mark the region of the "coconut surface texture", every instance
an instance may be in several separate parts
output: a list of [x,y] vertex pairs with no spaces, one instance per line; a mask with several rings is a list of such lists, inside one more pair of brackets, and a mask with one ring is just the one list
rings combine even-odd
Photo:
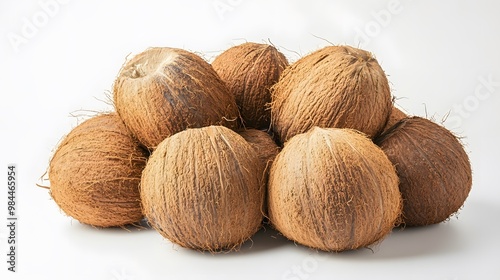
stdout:
[[408,117],[405,113],[398,108],[394,106],[393,106],[388,120],[381,134],[383,134],[389,130],[390,128],[403,119]]
[[165,138],[187,128],[202,127],[212,125],[223,125],[235,129],[238,125],[239,113],[234,96],[230,94],[226,86],[220,79],[210,64],[194,53],[179,49],[163,47],[165,48],[151,48],[137,55],[123,66],[114,84],[114,104],[118,113],[126,125],[143,145],[152,150]]
[[367,246],[380,240],[389,233],[400,217],[402,204],[398,184],[398,179],[395,169],[383,151],[362,133],[352,129],[320,128],[316,127],[306,133],[298,135],[289,140],[276,158],[271,168],[268,189],[268,207],[270,220],[274,227],[291,240],[310,247],[326,251],[343,251]]
[[104,227],[120,226],[138,222],[143,218],[140,199],[139,186],[142,171],[145,166],[147,155],[127,129],[117,114],[106,114],[97,116],[87,120],[76,127],[65,137],[58,147],[51,160],[49,168],[50,194],[59,207],[68,215],[83,223],[95,226]]
[[205,128],[190,129],[176,134],[164,140],[152,154],[143,173],[141,184],[141,195],[145,215],[152,226],[164,237],[181,246],[198,250],[214,252],[238,249],[243,242],[248,239],[260,228],[263,217],[263,203],[265,192],[262,176],[263,172],[259,159],[252,147],[236,132],[221,126],[210,126]]
[[270,125],[270,112],[269,104],[271,101],[270,88],[278,81],[279,77],[288,64],[286,57],[274,47],[270,45],[249,42],[232,47],[222,53],[212,62],[212,66],[229,88],[230,92],[235,95],[237,104],[241,113],[244,126],[260,129],[268,129]]
[[255,129],[244,129],[239,131],[239,133],[254,149],[256,154],[265,167],[266,173],[268,172],[275,158],[280,151],[279,147],[269,134],[267,132]]
[[403,215],[404,223],[408,226],[420,226],[440,223],[459,210],[467,198],[472,186],[471,168],[468,156],[459,140],[447,129],[427,119],[416,117],[410,117],[402,120],[387,133],[377,140],[377,144],[381,147],[396,167],[400,182],[400,190],[404,200]]
[[358,130],[373,138],[381,132],[387,122],[392,106],[390,89],[386,75],[374,57],[369,52],[348,46],[329,46],[316,51],[300,59],[288,67],[282,74],[278,82],[272,89],[272,102],[271,106],[272,126],[282,144],[295,135],[305,132],[314,126],[323,127],[350,128]]

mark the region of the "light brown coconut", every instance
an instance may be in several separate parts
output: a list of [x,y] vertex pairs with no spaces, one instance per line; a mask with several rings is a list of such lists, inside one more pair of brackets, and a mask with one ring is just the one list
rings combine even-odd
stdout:
[[272,103],[271,108],[272,126],[280,141],[284,143],[294,135],[305,132],[314,126],[357,129],[372,138],[378,135],[384,127],[388,119],[392,105],[390,89],[386,75],[372,54],[366,51],[348,46],[329,46],[316,51],[300,59],[291,65],[284,71],[279,80],[272,90]]
[[270,125],[270,111],[268,106],[271,101],[270,89],[278,80],[282,72],[288,65],[286,57],[273,46],[266,44],[261,44],[248,42],[246,43],[232,47],[222,53],[212,62],[212,66],[229,88],[230,92],[235,95],[237,104],[239,108],[245,126],[261,129],[268,129]]
[[231,128],[237,128],[239,114],[235,99],[210,65],[198,55],[181,49],[156,47],[148,49],[134,57],[123,66],[114,84],[114,104],[118,113],[126,125],[143,145],[153,150],[162,140],[169,136],[185,129],[213,125],[224,125]]
[[138,222],[143,218],[140,199],[139,186],[142,171],[145,165],[147,157],[146,151],[142,149],[132,136],[118,116],[114,113],[97,116],[87,120],[73,129],[59,145],[50,162],[49,170],[50,188],[50,194],[59,207],[68,215],[83,223],[95,226],[104,227],[120,226]]
[[384,151],[396,167],[400,182],[400,188],[404,201],[403,215],[404,223],[408,226],[420,226],[440,223],[459,210],[464,203],[471,189],[472,183],[471,167],[467,154],[459,140],[447,129],[427,119],[416,117],[410,117],[402,120],[387,133],[381,136],[376,142]]
[[205,128],[189,129],[174,135],[161,142],[151,156],[143,173],[141,184],[141,195],[145,215],[152,226],[164,237],[181,246],[198,250],[214,252],[237,249],[244,241],[248,239],[260,228],[263,217],[263,203],[265,192],[262,178],[263,172],[259,159],[252,147],[237,133],[222,126],[210,126]]
[[326,251],[343,251],[367,246],[380,240],[389,233],[398,220],[401,213],[401,197],[398,187],[398,179],[395,169],[383,151],[362,133],[351,129],[321,128],[315,127],[306,133],[297,135],[289,140],[276,158],[271,168],[268,189],[268,198],[269,218],[274,227],[291,240],[310,247]]
[[398,108],[394,106],[393,106],[388,120],[381,134],[383,134],[389,130],[390,128],[403,119],[408,117],[408,115],[406,114]]
[[268,133],[264,131],[255,129],[243,129],[238,131],[238,132],[254,149],[258,157],[265,167],[266,172],[267,174],[275,158],[280,151],[280,148]]

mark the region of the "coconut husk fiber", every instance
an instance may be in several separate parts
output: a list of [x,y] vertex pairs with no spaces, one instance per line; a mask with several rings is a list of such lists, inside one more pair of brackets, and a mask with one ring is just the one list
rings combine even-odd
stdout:
[[139,186],[141,174],[146,162],[147,154],[133,138],[119,117],[115,113],[100,115],[87,120],[76,127],[65,137],[56,150],[49,164],[50,194],[59,207],[68,215],[83,223],[95,226],[104,227],[120,226],[138,222],[143,218],[140,199]]
[[286,57],[273,46],[266,44],[261,44],[249,42],[232,47],[228,49],[215,58],[212,65],[215,70],[228,87],[230,92],[235,95],[237,104],[241,113],[244,126],[260,129],[268,129],[270,125],[270,115],[269,104],[271,101],[270,89],[278,80],[282,72],[288,65]]
[[314,126],[323,127],[348,128],[359,130],[372,138],[378,135],[384,127],[390,114],[392,104],[389,84],[385,74],[375,58],[369,52],[348,46],[328,46],[303,57],[288,67],[282,74],[279,80],[272,89],[272,102],[271,106],[272,126],[280,141],[284,143],[294,135],[305,132]]
[[259,159],[252,147],[237,133],[223,126],[211,126],[202,128],[188,129],[165,139],[152,154],[143,173],[141,184],[141,196],[145,215],[152,226],[164,237],[181,246],[202,251],[217,252],[237,249],[260,228],[263,217],[263,205],[265,190],[262,178],[263,172]]
[[[254,149],[255,152],[258,157],[260,162],[263,166],[264,174],[263,179],[267,190],[269,174],[270,169],[275,158],[278,154],[280,152],[280,148],[272,138],[267,132],[255,129],[243,129],[238,132]],[[267,202],[265,204],[264,213],[267,218]]]
[[266,172],[267,174],[275,158],[280,151],[280,148],[268,133],[264,131],[255,129],[243,129],[238,131],[238,132],[254,149],[258,157],[265,167]]
[[126,125],[143,145],[152,150],[163,140],[167,137],[188,128],[202,127],[212,125],[223,125],[234,129],[238,127],[239,114],[235,99],[210,65],[198,55],[181,49],[156,47],[149,49],[135,56],[123,66],[114,84],[114,103],[116,110]]
[[447,129],[427,119],[419,117],[410,117],[402,120],[394,126],[377,140],[377,144],[381,147],[396,167],[400,182],[399,186],[404,200],[403,214],[404,224],[408,226],[421,226],[439,223],[447,219],[459,210],[467,198],[472,186],[472,179],[471,168],[468,156],[459,140]]
[[389,130],[390,128],[403,119],[408,117],[409,116],[398,108],[394,106],[393,106],[391,110],[391,112],[387,122],[381,134],[383,134]]
[[276,158],[271,168],[268,189],[268,208],[270,221],[275,228],[288,238],[298,243],[317,249],[327,251],[343,251],[367,246],[380,240],[387,235],[398,221],[401,213],[401,195],[398,188],[398,179],[395,169],[385,154],[365,135],[352,129],[321,128],[315,127],[306,133],[297,135],[289,140]]

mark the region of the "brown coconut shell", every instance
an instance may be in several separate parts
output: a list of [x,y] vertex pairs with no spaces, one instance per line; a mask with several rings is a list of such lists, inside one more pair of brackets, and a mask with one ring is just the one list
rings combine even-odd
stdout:
[[270,115],[269,104],[271,101],[270,89],[278,80],[283,70],[288,66],[288,62],[285,56],[274,47],[270,45],[248,42],[246,43],[232,47],[222,53],[212,62],[212,66],[229,88],[230,92],[235,95],[237,104],[239,108],[245,126],[261,129],[268,129],[270,125]]
[[402,203],[395,169],[383,151],[363,134],[355,130],[330,128],[325,129],[316,127],[306,133],[298,135],[289,140],[276,158],[271,168],[268,189],[268,200],[269,218],[274,227],[291,240],[310,247],[326,251],[343,251],[367,246],[381,239],[388,234],[399,219]]
[[[280,152],[280,148],[273,139],[267,132],[255,129],[244,129],[239,131],[239,134],[253,147],[255,152],[258,157],[260,162],[263,166],[264,174],[263,178],[266,189],[267,189],[269,174],[270,169],[275,158],[278,154]],[[267,202],[266,200],[264,207],[263,214],[267,217]],[[263,223],[268,223],[267,219]]]
[[275,158],[280,151],[280,148],[273,139],[267,132],[261,130],[253,129],[244,129],[237,132],[254,148],[256,154],[265,167],[266,172],[267,174]]
[[120,226],[138,222],[143,218],[140,199],[139,186],[142,171],[146,162],[147,154],[134,139],[117,114],[104,114],[87,120],[76,127],[69,133],[59,145],[50,162],[49,170],[50,188],[50,194],[59,207],[68,215],[83,223],[95,226],[104,227]]
[[381,134],[383,134],[389,130],[393,126],[403,119],[409,117],[404,112],[397,108],[398,107],[393,106],[389,117],[387,122]]
[[378,135],[384,127],[388,119],[392,105],[390,89],[386,75],[372,54],[366,51],[348,46],[329,46],[314,52],[298,60],[285,70],[272,90],[272,103],[271,108],[272,126],[282,144],[294,135],[308,131],[313,126],[357,129],[372,138]]
[[172,48],[151,48],[134,57],[123,66],[114,84],[114,104],[118,113],[126,125],[143,145],[153,150],[162,140],[169,136],[188,128],[202,127],[210,125],[222,125],[232,128],[237,128],[239,115],[234,96],[230,94],[227,88],[210,65],[198,55],[184,50]]
[[265,191],[262,178],[263,170],[255,151],[239,134],[220,125],[195,129],[190,129],[176,134],[161,142],[151,156],[143,173],[141,184],[141,195],[145,215],[153,227],[164,237],[181,246],[198,250],[214,252],[237,249],[244,241],[248,239],[260,228],[263,217],[263,202]]
[[459,140],[447,129],[427,119],[416,117],[410,117],[402,120],[387,133],[377,140],[377,144],[381,147],[396,167],[400,182],[399,186],[404,200],[403,215],[404,223],[408,226],[420,226],[440,223],[459,210],[464,203],[471,189],[472,183],[471,167],[468,156]]

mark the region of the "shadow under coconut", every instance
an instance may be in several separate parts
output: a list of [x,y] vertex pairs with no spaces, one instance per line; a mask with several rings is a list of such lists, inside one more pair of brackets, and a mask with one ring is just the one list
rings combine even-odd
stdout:
[[248,240],[242,244],[240,248],[230,251],[222,251],[213,253],[206,251],[198,251],[181,247],[177,245],[172,244],[176,250],[181,250],[186,253],[191,254],[197,257],[202,257],[206,256],[211,258],[216,257],[223,257],[246,256],[250,254],[263,253],[267,251],[274,250],[291,243],[289,240],[288,240],[277,231],[268,225],[265,225]]
[[267,251],[271,250],[290,244],[291,241],[287,240],[284,236],[270,226],[265,225],[253,236],[243,244],[239,250],[232,253],[237,254],[241,254],[258,253],[263,251]]
[[360,260],[367,259],[373,260],[409,258],[425,255],[429,256],[437,254],[442,255],[460,251],[466,237],[460,234],[460,231],[454,225],[453,221],[421,227],[394,228],[392,233],[380,242],[367,248],[363,248],[351,251],[347,251],[334,255],[335,257]]

